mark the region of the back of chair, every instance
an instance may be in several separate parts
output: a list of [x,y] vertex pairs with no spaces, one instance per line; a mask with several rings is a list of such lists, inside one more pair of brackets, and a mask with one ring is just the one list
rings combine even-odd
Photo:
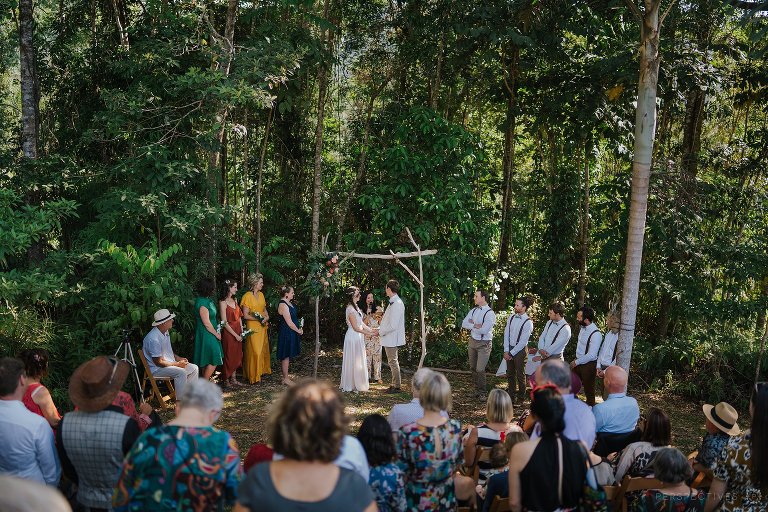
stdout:
[[490,512],[509,512],[511,509],[509,503],[509,498],[505,497],[495,496],[490,508]]
[[631,432],[619,434],[601,432],[597,433],[593,451],[597,456],[605,457],[612,453],[619,452],[628,445],[632,443],[640,440],[641,434],[640,429],[636,429]]
[[472,467],[472,471],[470,475],[474,480],[476,485],[478,483],[480,470],[479,465],[480,462],[486,463],[490,463],[490,456],[492,447],[481,446],[477,446],[476,448],[474,460]]
[[613,505],[612,509],[615,511],[627,511],[626,493],[635,491],[653,489],[660,489],[664,488],[665,484],[656,478],[633,477],[625,476],[620,485],[613,499]]

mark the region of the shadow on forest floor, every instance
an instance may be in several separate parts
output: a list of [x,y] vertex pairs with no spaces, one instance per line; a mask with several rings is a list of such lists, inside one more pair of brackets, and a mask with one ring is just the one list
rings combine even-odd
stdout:
[[[265,427],[270,405],[285,387],[281,383],[279,366],[272,366],[273,374],[264,377],[259,383],[224,392],[225,406],[217,427],[229,431],[235,438],[244,456],[252,444],[266,441]],[[635,393],[629,393],[639,400],[642,412],[653,406],[663,409],[671,418],[673,433],[673,444],[686,454],[697,449],[704,431],[704,418],[701,405],[668,393]],[[382,369],[385,384],[372,383],[369,393],[344,393],[347,412],[351,418],[350,431],[356,433],[363,418],[367,415],[378,412],[386,417],[393,404],[410,401],[410,369],[403,368],[403,393],[396,395],[385,394],[390,374],[385,360]],[[472,397],[473,388],[468,375],[451,373],[447,375],[453,390],[453,417],[465,424],[478,424],[485,420],[485,403],[481,403]],[[319,359],[318,377],[339,383],[342,357],[340,349],[324,353]],[[291,375],[296,379],[312,374],[312,356],[304,355],[291,365]],[[506,388],[505,379],[488,377],[488,385]],[[742,415],[739,424],[744,429],[747,423]],[[523,411],[517,406],[514,415],[519,416]],[[166,421],[170,414],[164,414]]]

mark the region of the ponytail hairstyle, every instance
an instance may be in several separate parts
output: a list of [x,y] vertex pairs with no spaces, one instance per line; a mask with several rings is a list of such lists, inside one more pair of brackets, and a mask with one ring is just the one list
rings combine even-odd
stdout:
[[219,298],[218,296],[219,301],[223,301],[227,299],[230,293],[230,289],[232,286],[237,284],[235,280],[230,279],[226,279],[220,284],[219,291]]
[[564,417],[565,407],[563,399],[557,388],[552,384],[545,385],[536,387],[532,392],[531,412],[538,420],[541,426],[542,435],[552,435],[561,433],[565,428],[565,424]]
[[293,287],[287,284],[284,285],[280,287],[280,294],[281,298],[285,297],[285,295],[289,293],[293,288]]

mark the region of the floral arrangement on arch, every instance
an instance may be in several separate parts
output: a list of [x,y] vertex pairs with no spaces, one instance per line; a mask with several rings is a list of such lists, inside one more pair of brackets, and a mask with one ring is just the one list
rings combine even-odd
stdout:
[[309,254],[309,266],[307,274],[307,279],[304,285],[304,291],[312,297],[328,296],[333,293],[338,284],[339,266],[339,257],[336,252],[316,251]]

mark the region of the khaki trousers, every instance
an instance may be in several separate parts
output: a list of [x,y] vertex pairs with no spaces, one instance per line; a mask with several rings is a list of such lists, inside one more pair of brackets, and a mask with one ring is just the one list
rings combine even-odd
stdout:
[[492,345],[490,341],[480,341],[470,338],[468,345],[468,352],[470,368],[473,374],[473,378],[475,383],[477,392],[485,393],[486,389],[486,380],[485,371],[491,352]]
[[401,376],[399,363],[398,358],[398,347],[384,347],[385,352],[387,357],[388,364],[390,368],[392,375],[392,382],[391,386],[395,388],[401,388]]
[[516,394],[521,399],[525,397],[526,383],[525,373],[524,372],[527,360],[527,349],[523,348],[514,356],[512,360],[507,361],[507,372],[508,392],[511,398],[514,402]]

